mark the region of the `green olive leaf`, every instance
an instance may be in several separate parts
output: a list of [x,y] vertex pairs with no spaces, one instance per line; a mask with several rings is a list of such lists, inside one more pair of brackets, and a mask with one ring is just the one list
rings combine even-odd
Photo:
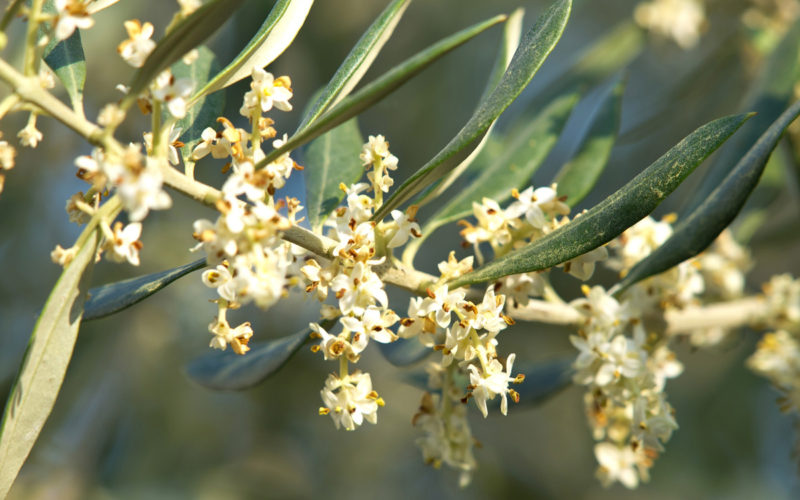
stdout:
[[615,289],[615,293],[620,293],[635,283],[653,275],[658,274],[698,254],[707,248],[717,237],[735,218],[758,183],[770,156],[786,129],[800,114],[800,100],[783,113],[769,128],[740,160],[719,185],[705,200],[685,218],[678,222],[671,237],[644,259],[635,265]]
[[450,282],[450,287],[455,287],[492,281],[508,275],[547,269],[575,258],[608,242],[650,213],[701,163],[736,131],[751,115],[743,114],[718,119],[699,128],[680,142],[624,186],[600,203],[567,224],[536,240]]
[[192,96],[191,101],[233,84],[240,80],[250,76],[253,68],[264,68],[272,62],[289,47],[304,23],[314,0],[279,0],[275,4],[259,30],[234,60]]
[[315,98],[312,105],[304,115],[296,133],[303,130],[306,126],[314,121],[323,113],[349,95],[370,67],[381,50],[390,37],[406,10],[411,0],[393,0],[362,36],[342,63],[324,89]]
[[84,242],[71,262],[66,265],[50,295],[36,323],[26,350],[19,374],[9,394],[0,429],[0,498],[5,498],[42,429],[53,408],[67,370],[81,323],[84,302],[100,238],[100,231],[95,229]]
[[534,76],[559,40],[568,20],[572,4],[571,0],[559,0],[540,16],[536,23],[521,40],[509,66],[498,85],[480,102],[476,111],[460,131],[436,156],[423,166],[396,190],[392,195],[375,213],[372,219],[379,222],[394,209],[405,203],[427,186],[443,177],[471,154],[481,141],[491,125],[497,118],[518,96]]
[[141,301],[159,291],[175,281],[190,273],[206,267],[206,260],[203,258],[191,263],[171,269],[93,288],[88,293],[89,297],[84,306],[84,322],[112,315]]
[[256,164],[256,168],[262,168],[282,155],[301,146],[362,112],[381,100],[441,57],[493,26],[505,20],[505,16],[495,16],[495,17],[460,31],[438,42],[398,65],[358,91],[344,99],[302,130],[291,137],[285,144],[269,153],[264,159]]

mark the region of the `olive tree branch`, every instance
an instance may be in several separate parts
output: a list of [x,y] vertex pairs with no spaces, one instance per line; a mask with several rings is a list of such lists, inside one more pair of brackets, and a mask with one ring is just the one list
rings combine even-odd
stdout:
[[[740,327],[758,323],[763,317],[764,301],[762,297],[748,297],[741,299],[701,306],[688,307],[681,310],[674,309],[666,311],[665,316],[667,324],[666,334],[670,335],[685,334],[694,330],[716,327],[727,329]],[[572,307],[566,304],[537,300],[530,300],[528,304],[524,306],[509,308],[507,312],[513,318],[519,320],[571,326],[579,326],[585,318]]]

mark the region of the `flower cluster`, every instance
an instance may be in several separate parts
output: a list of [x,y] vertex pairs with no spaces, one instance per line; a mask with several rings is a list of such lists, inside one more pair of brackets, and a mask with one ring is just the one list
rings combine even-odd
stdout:
[[[570,339],[579,352],[576,360],[574,382],[587,387],[584,399],[587,416],[596,441],[595,454],[599,465],[597,476],[605,486],[618,481],[630,489],[649,478],[649,469],[678,425],[664,391],[667,380],[681,374],[683,368],[670,347],[673,337],[665,333],[665,312],[699,304],[701,300],[739,297],[742,292],[744,273],[750,265],[748,256],[726,231],[706,252],[667,271],[636,284],[619,297],[612,296],[601,287],[584,288],[585,297],[570,304],[583,318],[579,332]],[[674,216],[668,216],[660,222],[647,216],[608,245],[614,254],[605,264],[623,275],[671,236]],[[693,331],[689,334],[696,345],[709,345],[724,338],[724,332]]]
[[[230,173],[222,188],[223,198],[217,201],[216,207],[220,214],[215,221],[200,219],[194,223],[193,237],[199,242],[197,246],[205,251],[208,264],[215,267],[203,272],[203,284],[217,291],[218,315],[208,328],[212,334],[211,347],[224,350],[230,344],[237,354],[248,352],[247,344],[253,332],[248,322],[233,328],[227,322],[226,311],[252,302],[261,308],[269,308],[285,295],[290,285],[299,283],[299,268],[304,250],[281,239],[281,232],[293,226],[302,207],[296,199],[275,200],[275,189],[282,186],[293,170],[300,168],[287,154],[257,171],[255,164],[266,156],[260,146],[263,134],[259,131],[255,137],[243,129],[237,128],[227,119],[219,118],[224,130],[218,132],[211,128],[204,131],[202,140],[192,151],[191,157],[196,160],[210,154],[215,158],[229,158],[230,162],[226,166]],[[282,142],[274,141],[276,149]],[[275,136],[274,128],[269,135]]]
[[800,281],[784,274],[772,278],[764,287],[766,306],[762,321],[774,331],[765,334],[759,342],[755,353],[748,359],[747,364],[751,369],[770,380],[773,385],[785,395],[781,406],[784,411],[800,412]]
[[[370,375],[360,372],[348,373],[348,363],[356,363],[370,340],[382,343],[393,342],[397,337],[390,329],[400,318],[388,306],[388,299],[383,282],[374,268],[386,260],[386,248],[404,244],[412,232],[419,233],[419,226],[409,217],[396,216],[394,222],[377,224],[371,220],[374,210],[381,205],[375,189],[376,196],[371,197],[364,193],[370,186],[365,183],[357,183],[350,186],[341,185],[346,204],[333,212],[325,223],[330,238],[337,242],[330,260],[308,258],[301,271],[308,285],[306,290],[323,302],[332,291],[338,307],[323,307],[323,316],[334,327],[326,328],[317,323],[312,323],[313,336],[320,341],[314,348],[315,352],[322,352],[326,360],[339,360],[339,373],[329,375],[322,397],[325,406],[320,409],[320,414],[329,414],[338,427],[353,430],[365,420],[372,423],[376,422],[378,407],[384,403],[372,389]],[[380,152],[373,155],[375,144],[388,156],[388,144],[371,136],[363,150],[370,152],[369,161],[364,162],[370,179],[380,178],[378,172],[383,169]],[[337,333],[330,333],[337,324],[342,329]]]

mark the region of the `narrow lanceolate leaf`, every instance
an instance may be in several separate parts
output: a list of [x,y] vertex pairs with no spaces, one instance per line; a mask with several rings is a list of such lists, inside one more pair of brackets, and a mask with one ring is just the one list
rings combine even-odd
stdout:
[[547,269],[575,258],[606,243],[649,214],[709,155],[730,137],[751,115],[736,115],[718,119],[697,129],[633,179],[602,202],[569,223],[520,249],[511,252],[470,273],[465,274],[449,284],[455,287],[495,280],[508,275]]
[[[175,127],[181,129],[182,133],[178,140],[185,144],[181,149],[181,154],[185,162],[190,160],[191,152],[201,139],[201,134],[205,128],[215,125],[217,117],[221,116],[224,110],[225,100],[225,93],[215,93],[215,94],[202,97],[198,100],[194,101],[188,109],[185,117],[177,122]],[[173,74],[176,78],[189,78],[197,85],[202,85],[219,71],[219,64],[214,53],[205,46],[200,46],[198,50],[198,58],[189,65],[181,61],[174,64],[171,69]]]
[[244,0],[211,0],[181,21],[162,39],[158,43],[141,68],[137,70],[132,79],[128,94],[121,104],[124,110],[130,107],[137,98],[160,73],[212,35],[238,8]]
[[[522,374],[526,377],[523,382],[518,384],[511,384],[509,387],[517,392],[520,398],[517,404],[508,403],[510,412],[517,408],[521,409],[540,405],[563,389],[570,385],[573,373],[572,366],[574,356],[535,362],[521,362],[514,365],[512,371],[513,375]],[[499,408],[499,400],[496,404]]]
[[253,67],[263,68],[272,62],[288,48],[303,25],[314,0],[279,0],[273,7],[268,16],[256,34],[236,58],[193,96],[192,100],[225,87],[251,75]]
[[[511,62],[513,56],[519,45],[522,29],[522,24],[524,13],[524,9],[517,9],[511,14],[506,22],[501,44],[483,94],[478,102],[483,101],[496,87],[501,80]],[[468,157],[445,176],[438,185],[433,186],[421,195],[419,200],[413,203],[421,206],[432,200],[437,198],[446,190],[470,167],[486,145],[497,121],[494,121],[488,131],[479,144]]]
[[796,84],[800,79],[800,20],[786,34],[783,39],[766,61],[753,88],[745,100],[743,109],[757,113],[748,127],[735,137],[731,142],[715,159],[688,206],[688,210],[692,211],[705,201],[710,193],[720,184],[727,175],[731,165],[735,164],[758,138],[780,115],[790,104]]
[[221,351],[213,351],[189,363],[187,367],[187,372],[190,378],[202,386],[216,390],[242,390],[255,386],[278,371],[309,339],[310,330],[303,330],[289,336],[265,342],[250,344],[251,350],[243,355],[238,355],[231,350]]
[[664,271],[696,255],[708,247],[738,214],[750,194],[755,188],[771,154],[785,130],[800,114],[800,100],[781,115],[758,140],[703,203],[677,224],[672,235],[666,242],[631,269],[618,287],[619,293],[636,282]]
[[510,197],[512,188],[523,189],[557,142],[563,128],[572,110],[578,101],[578,95],[574,92],[556,99],[523,128],[521,123],[516,133],[505,140],[501,149],[503,153],[483,167],[474,180],[434,214],[422,229],[422,237],[412,240],[406,250],[410,255],[438,228],[450,222],[469,216],[472,212],[472,202],[479,202],[485,197],[493,199],[501,203]]
[[85,297],[100,237],[96,229],[91,233],[70,264],[66,266],[50,295],[36,323],[28,345],[20,372],[7,401],[0,430],[0,498],[5,498],[19,471],[31,450],[52,409],[64,378],[72,353],[81,321]]
[[356,119],[354,118],[314,140],[306,151],[303,170],[306,186],[306,208],[312,229],[319,229],[327,216],[343,199],[344,193],[339,187],[342,182],[348,186],[358,181],[364,173],[364,168],[359,157],[363,141]]
[[73,108],[83,114],[83,91],[86,78],[86,63],[79,30],[76,29],[73,34],[64,40],[57,42],[55,37],[44,51],[44,60],[61,82],[66,90]]
[[180,278],[192,272],[206,267],[206,259],[200,259],[194,262],[172,269],[93,288],[88,293],[89,297],[85,304],[83,320],[88,321],[108,316],[125,309],[141,301],[159,291]]
[[561,170],[554,181],[558,184],[557,190],[559,195],[566,196],[566,203],[571,207],[575,207],[592,190],[606,166],[618,134],[621,121],[622,105],[622,100],[625,87],[625,81],[621,79],[610,91],[605,97],[593,119],[592,124],[576,156],[571,159]]
[[462,129],[438,154],[400,186],[375,214],[373,220],[381,220],[394,209],[409,200],[424,188],[441,178],[465,159],[478,145],[493,122],[516,98],[528,84],[559,40],[568,20],[572,4],[571,0],[559,0],[538,18],[536,23],[523,38],[504,76],[494,89],[479,105],[476,111]]
[[416,339],[404,339],[400,338],[393,342],[384,344],[378,344],[381,353],[387,361],[389,361],[392,365],[402,367],[410,365],[420,361],[426,357],[432,352],[431,348],[425,346]]
[[255,168],[261,168],[285,153],[301,146],[362,112],[381,100],[441,57],[493,26],[505,20],[505,16],[500,15],[465,29],[440,41],[409,59],[401,63],[377,79],[345,99],[321,116],[314,122],[293,136],[281,147],[268,154],[265,159],[257,164]]
[[394,31],[411,0],[395,0],[390,3],[362,36],[345,59],[329,82],[317,97],[297,128],[298,132],[314,121],[323,113],[349,95],[370,67],[379,53]]

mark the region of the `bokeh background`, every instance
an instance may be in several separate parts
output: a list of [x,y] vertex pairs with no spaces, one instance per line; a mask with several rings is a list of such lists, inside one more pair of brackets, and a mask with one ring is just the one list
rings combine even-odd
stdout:
[[[207,352],[207,326],[215,314],[211,293],[194,273],[130,310],[83,326],[59,400],[10,497],[15,498],[410,498],[800,498],[793,418],[777,411],[777,392],[742,365],[757,341],[757,332],[742,331],[714,350],[697,350],[682,342],[675,348],[686,369],[667,389],[680,426],[652,471],[652,481],[631,492],[618,485],[606,490],[594,479],[593,442],[583,416],[582,388],[571,386],[538,408],[510,408],[508,417],[470,412],[479,466],[471,486],[459,490],[454,472],[426,467],[414,442],[417,432],[410,423],[422,392],[404,381],[408,371],[390,366],[372,345],[359,362],[386,401],[377,426],[366,425],[354,432],[335,431],[330,419],[316,415],[324,377],[335,368],[304,348],[283,370],[256,388],[236,393],[216,393],[194,384],[184,373],[187,362]],[[716,0],[708,4],[708,29],[697,48],[685,51],[668,41],[649,36],[644,51],[629,67],[621,135],[603,179],[583,207],[601,200],[703,122],[740,111],[764,61],[740,17],[753,0]],[[0,198],[0,396],[8,393],[37,314],[61,271],[48,257],[55,244],[70,245],[79,232],[63,210],[68,196],[84,187],[74,176],[73,158],[90,150],[86,144],[52,120],[40,118],[44,140],[36,150],[22,150]],[[439,150],[465,123],[482,91],[501,33],[497,28],[458,49],[360,117],[363,134],[385,134],[400,162],[399,181],[408,176]],[[371,0],[318,0],[294,45],[268,69],[293,78],[295,112],[273,115],[279,132],[294,130],[306,101],[327,79],[386,2]],[[531,0],[413,2],[365,82],[433,42],[479,20],[524,6],[527,28],[550,2]],[[120,99],[115,86],[133,74],[114,49],[125,36],[121,21],[134,18],[153,22],[159,37],[178,5],[168,1],[123,1],[96,16],[96,26],[83,33],[89,75],[86,87],[87,116],[94,118],[103,104]],[[191,222],[212,213],[175,193],[173,211],[151,213],[145,225],[140,268],[100,262],[92,280],[99,284],[174,267],[192,260]],[[529,106],[591,44],[620,23],[631,21],[635,0],[585,0],[577,3],[564,37],[522,98],[507,113],[511,118],[537,112]],[[770,215],[750,242],[757,265],[749,275],[752,292],[776,272],[798,273],[797,172],[791,147],[784,143],[779,153],[787,169]],[[502,334],[503,351],[517,353],[517,360],[544,360],[573,353],[566,330],[539,324],[519,324]],[[294,295],[267,312],[245,307],[237,316],[252,321],[257,340],[279,337],[301,329],[317,318],[317,302]],[[258,28],[273,2],[252,0],[209,43],[222,62],[230,60]],[[593,108],[592,92],[568,125],[568,133],[533,180],[536,185],[547,184],[571,151]],[[455,226],[443,229],[423,247],[422,268],[429,269],[461,243]],[[655,215],[681,210],[699,180],[696,173]],[[247,81],[230,88],[226,116],[236,119]],[[136,118],[119,131],[119,139],[139,140],[147,120]],[[3,138],[13,138],[27,117],[17,113],[2,121]],[[16,22],[4,58],[18,61],[22,23]],[[558,275],[555,283],[568,299],[578,294],[578,281]],[[218,164],[198,164],[199,177],[219,183]],[[393,307],[403,314],[409,297],[392,291]],[[599,270],[593,282],[611,284],[614,275]],[[756,40],[768,47],[780,34],[779,30]],[[303,196],[300,176],[288,193]]]

